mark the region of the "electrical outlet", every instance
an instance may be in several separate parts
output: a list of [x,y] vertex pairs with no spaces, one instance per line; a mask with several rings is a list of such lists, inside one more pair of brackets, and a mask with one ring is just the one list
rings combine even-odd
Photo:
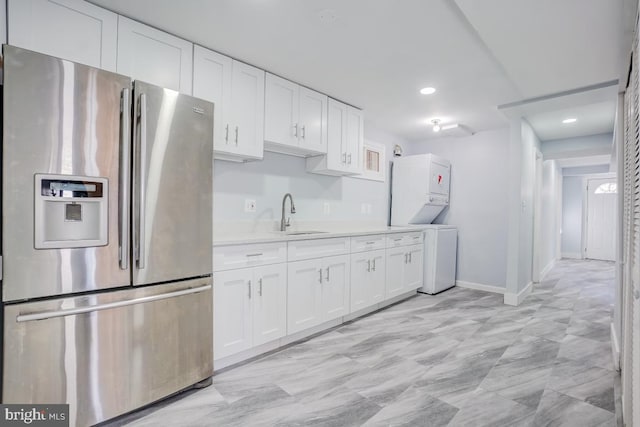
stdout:
[[256,201],[251,199],[245,199],[245,207],[244,211],[247,212],[256,212]]
[[329,202],[324,202],[324,214],[327,215],[331,214],[331,206]]

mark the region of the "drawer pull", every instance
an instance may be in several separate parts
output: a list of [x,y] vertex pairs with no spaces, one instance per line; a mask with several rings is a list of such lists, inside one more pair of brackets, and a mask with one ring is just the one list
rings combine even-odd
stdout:
[[367,263],[367,272],[371,272],[371,260],[368,260]]
[[367,245],[372,245],[376,243],[373,241],[369,241],[371,242],[366,242]]
[[262,253],[255,253],[253,254],[247,254],[246,257],[256,257],[261,256],[264,254]]
[[396,242],[398,242],[402,241],[402,238],[394,238],[393,240]]
[[374,271],[375,273],[376,269],[376,261],[374,257],[372,264],[372,271]]

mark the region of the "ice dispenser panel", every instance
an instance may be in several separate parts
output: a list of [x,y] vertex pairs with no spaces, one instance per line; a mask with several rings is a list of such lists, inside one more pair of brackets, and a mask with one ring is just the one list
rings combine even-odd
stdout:
[[36,249],[72,248],[103,246],[108,244],[108,182],[106,178],[76,176],[35,174],[35,240],[34,244]]

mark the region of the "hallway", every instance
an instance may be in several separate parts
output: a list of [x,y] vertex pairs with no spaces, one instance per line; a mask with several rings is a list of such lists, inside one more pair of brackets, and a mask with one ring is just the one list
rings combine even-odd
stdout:
[[455,288],[435,296],[421,295],[245,365],[216,374],[211,387],[185,393],[121,420],[113,425],[152,426],[160,424],[175,426],[292,426],[311,425],[334,426],[380,426],[397,425],[420,426],[615,426],[614,384],[617,374],[613,369],[609,333],[613,296],[614,264],[609,262],[561,260],[518,308],[502,305],[502,295],[460,288]]

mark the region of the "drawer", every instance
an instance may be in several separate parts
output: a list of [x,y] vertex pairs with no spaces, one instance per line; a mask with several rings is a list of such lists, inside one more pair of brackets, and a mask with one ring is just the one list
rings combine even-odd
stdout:
[[386,247],[388,248],[401,246],[405,246],[423,243],[423,232],[412,232],[408,233],[399,233],[391,234],[387,235]]
[[350,238],[347,237],[343,238],[334,238],[292,241],[289,242],[287,251],[288,257],[288,261],[294,261],[337,255],[348,254],[350,247]]
[[386,235],[367,235],[365,236],[359,236],[351,238],[351,252],[354,253],[360,252],[381,249],[385,249]]
[[213,252],[213,271],[221,271],[248,267],[286,262],[287,258],[287,249],[286,242],[280,242],[278,243],[271,243],[244,245],[237,245],[214,247]]

